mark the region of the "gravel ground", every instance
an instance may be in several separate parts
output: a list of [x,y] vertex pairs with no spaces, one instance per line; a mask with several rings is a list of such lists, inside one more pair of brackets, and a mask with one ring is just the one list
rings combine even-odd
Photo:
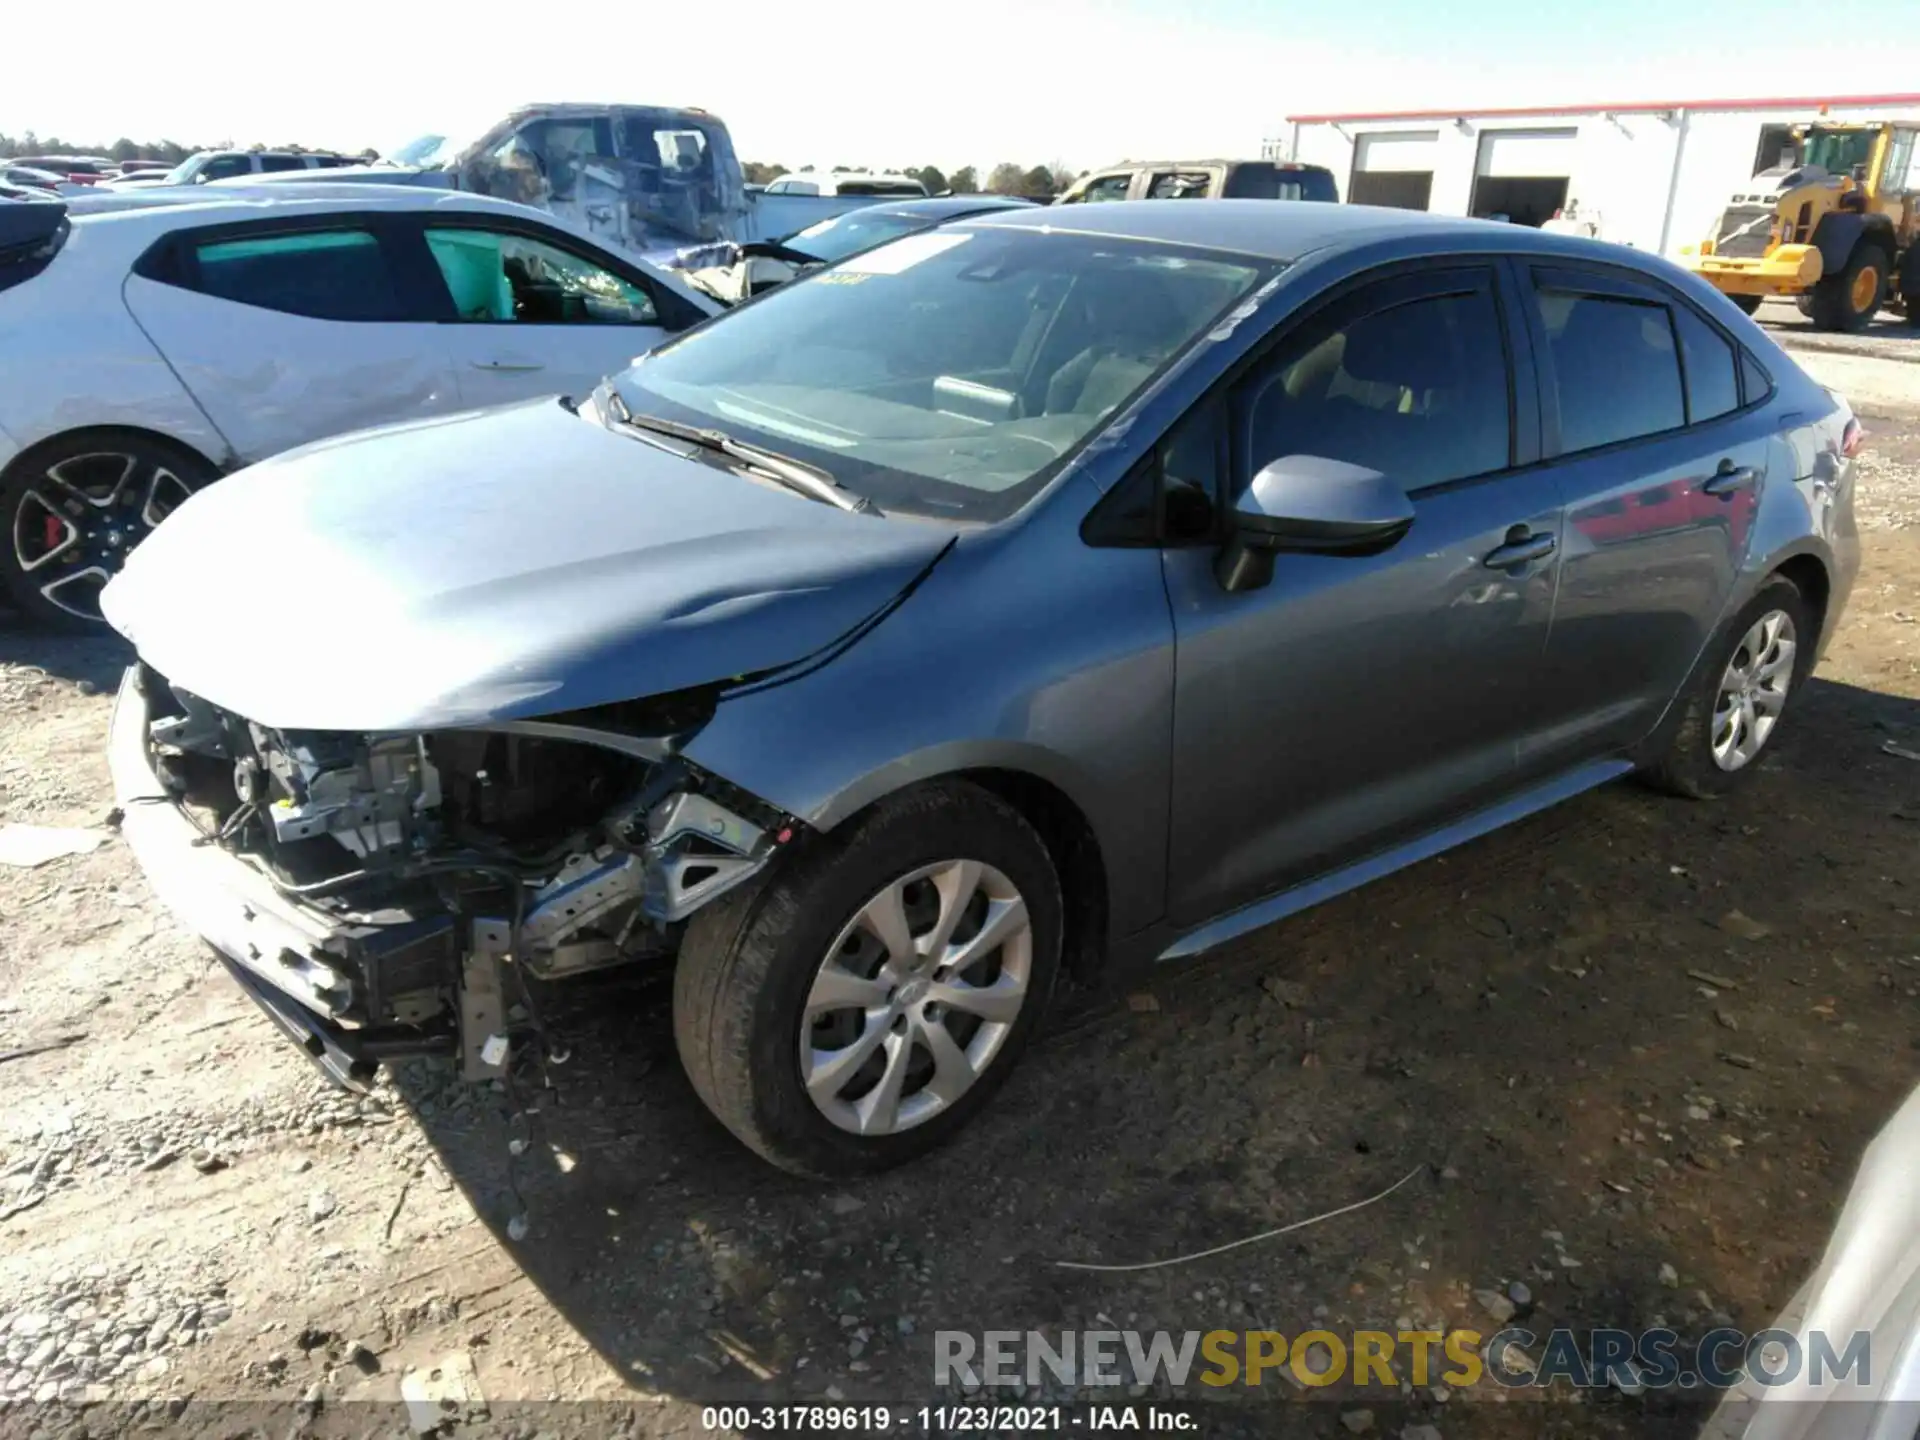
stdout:
[[[410,1064],[364,1099],[330,1091],[157,905],[119,842],[0,879],[0,1433],[114,1434],[165,1421],[210,1433],[361,1432],[409,1387],[471,1383],[491,1408],[451,1401],[446,1425],[464,1434],[697,1433],[717,1400],[955,1401],[931,1384],[934,1330],[1490,1327],[1507,1306],[1535,1325],[1765,1325],[1816,1258],[1860,1148],[1920,1075],[1914,859],[1920,834],[1920,766],[1882,747],[1920,748],[1920,372],[1884,355],[1821,351],[1808,366],[1853,395],[1873,434],[1860,492],[1867,560],[1846,626],[1762,776],[1724,804],[1689,805],[1614,786],[1344,898],[1131,992],[1076,996],[996,1105],[954,1148],[861,1187],[827,1191],[783,1178],[746,1154],[700,1110],[674,1060],[663,986],[653,977],[579,984],[549,1002],[574,1058],[516,1095],[459,1086],[436,1066]],[[1356,1406],[1271,1381],[1261,1390],[1186,1395],[1207,1434],[1689,1436],[1705,1416],[1697,1399],[1609,1393],[1534,1401],[1434,1387]],[[0,821],[100,827],[110,804],[100,745],[120,648],[0,629]],[[1214,1260],[1123,1276],[1061,1270],[1055,1260],[1134,1261],[1211,1246],[1371,1195],[1412,1170],[1414,1181],[1369,1211]],[[1050,1383],[1025,1400],[1087,1399]]]

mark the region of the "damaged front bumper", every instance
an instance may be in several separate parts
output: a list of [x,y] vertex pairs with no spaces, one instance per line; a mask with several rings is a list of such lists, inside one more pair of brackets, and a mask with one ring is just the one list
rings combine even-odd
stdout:
[[[123,834],[158,897],[185,925],[211,942],[248,996],[336,1083],[364,1089],[382,1062],[410,1056],[459,1054],[467,1079],[482,1080],[505,1073],[515,1034],[531,1020],[531,1001],[516,1015],[509,980],[513,966],[545,979],[671,954],[682,919],[763,868],[794,830],[757,811],[752,820],[696,787],[678,788],[679,770],[656,765],[638,811],[626,814],[639,840],[625,848],[586,840],[538,873],[493,875],[484,905],[408,880],[463,872],[462,865],[397,851],[387,871],[371,866],[316,883],[296,884],[270,862],[195,817],[157,757],[153,684],[170,700],[177,694],[139,665],[125,675],[113,712],[108,754]],[[393,792],[352,792],[331,809],[314,804],[316,785],[296,808],[281,800],[252,822],[324,846],[338,837],[343,865],[381,838]],[[436,804],[438,776],[421,741],[419,762]],[[250,756],[237,765],[235,786],[259,784]]]

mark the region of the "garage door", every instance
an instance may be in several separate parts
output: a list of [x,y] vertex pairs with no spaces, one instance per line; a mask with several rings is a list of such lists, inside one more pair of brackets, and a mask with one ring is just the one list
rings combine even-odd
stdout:
[[1577,132],[1574,128],[1486,130],[1480,136],[1470,214],[1538,227],[1553,216],[1564,206],[1574,165]]
[[1348,188],[1348,202],[1422,210],[1428,209],[1438,136],[1436,130],[1376,132],[1359,136],[1356,142],[1353,173]]
[[1475,176],[1499,178],[1569,177],[1572,173],[1577,130],[1567,129],[1482,131]]

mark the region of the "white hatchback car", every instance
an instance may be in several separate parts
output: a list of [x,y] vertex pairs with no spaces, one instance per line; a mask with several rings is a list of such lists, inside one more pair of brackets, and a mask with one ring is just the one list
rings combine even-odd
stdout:
[[550,214],[484,196],[381,185],[318,183],[261,190],[149,188],[55,203],[7,202],[0,219],[0,582],[30,618],[75,624],[98,621],[98,594],[127,551],[189,493],[227,471],[339,432],[548,394],[580,394],[662,340],[722,308],[663,271],[609,251]]

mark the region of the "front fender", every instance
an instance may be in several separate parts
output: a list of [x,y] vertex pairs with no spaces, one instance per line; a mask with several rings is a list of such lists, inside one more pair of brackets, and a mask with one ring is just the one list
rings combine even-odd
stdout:
[[1890,259],[1895,249],[1891,223],[1886,217],[1846,211],[1828,211],[1816,224],[1811,241],[1821,255],[1823,276],[1834,276],[1844,270],[1862,237],[1872,232],[1877,236],[1884,231],[1884,241]]
[[722,700],[712,720],[685,748],[689,760],[811,824],[829,830],[887,794],[939,775],[975,769],[1011,770],[1043,779],[1068,796],[1088,821],[1108,870],[1109,934],[1120,936],[1158,920],[1164,901],[1173,679],[1172,621],[1156,550],[1094,549],[1078,539],[1078,522],[1099,495],[1090,482],[1078,478],[1015,522],[964,536],[905,603],[833,661],[794,678],[741,688]]

